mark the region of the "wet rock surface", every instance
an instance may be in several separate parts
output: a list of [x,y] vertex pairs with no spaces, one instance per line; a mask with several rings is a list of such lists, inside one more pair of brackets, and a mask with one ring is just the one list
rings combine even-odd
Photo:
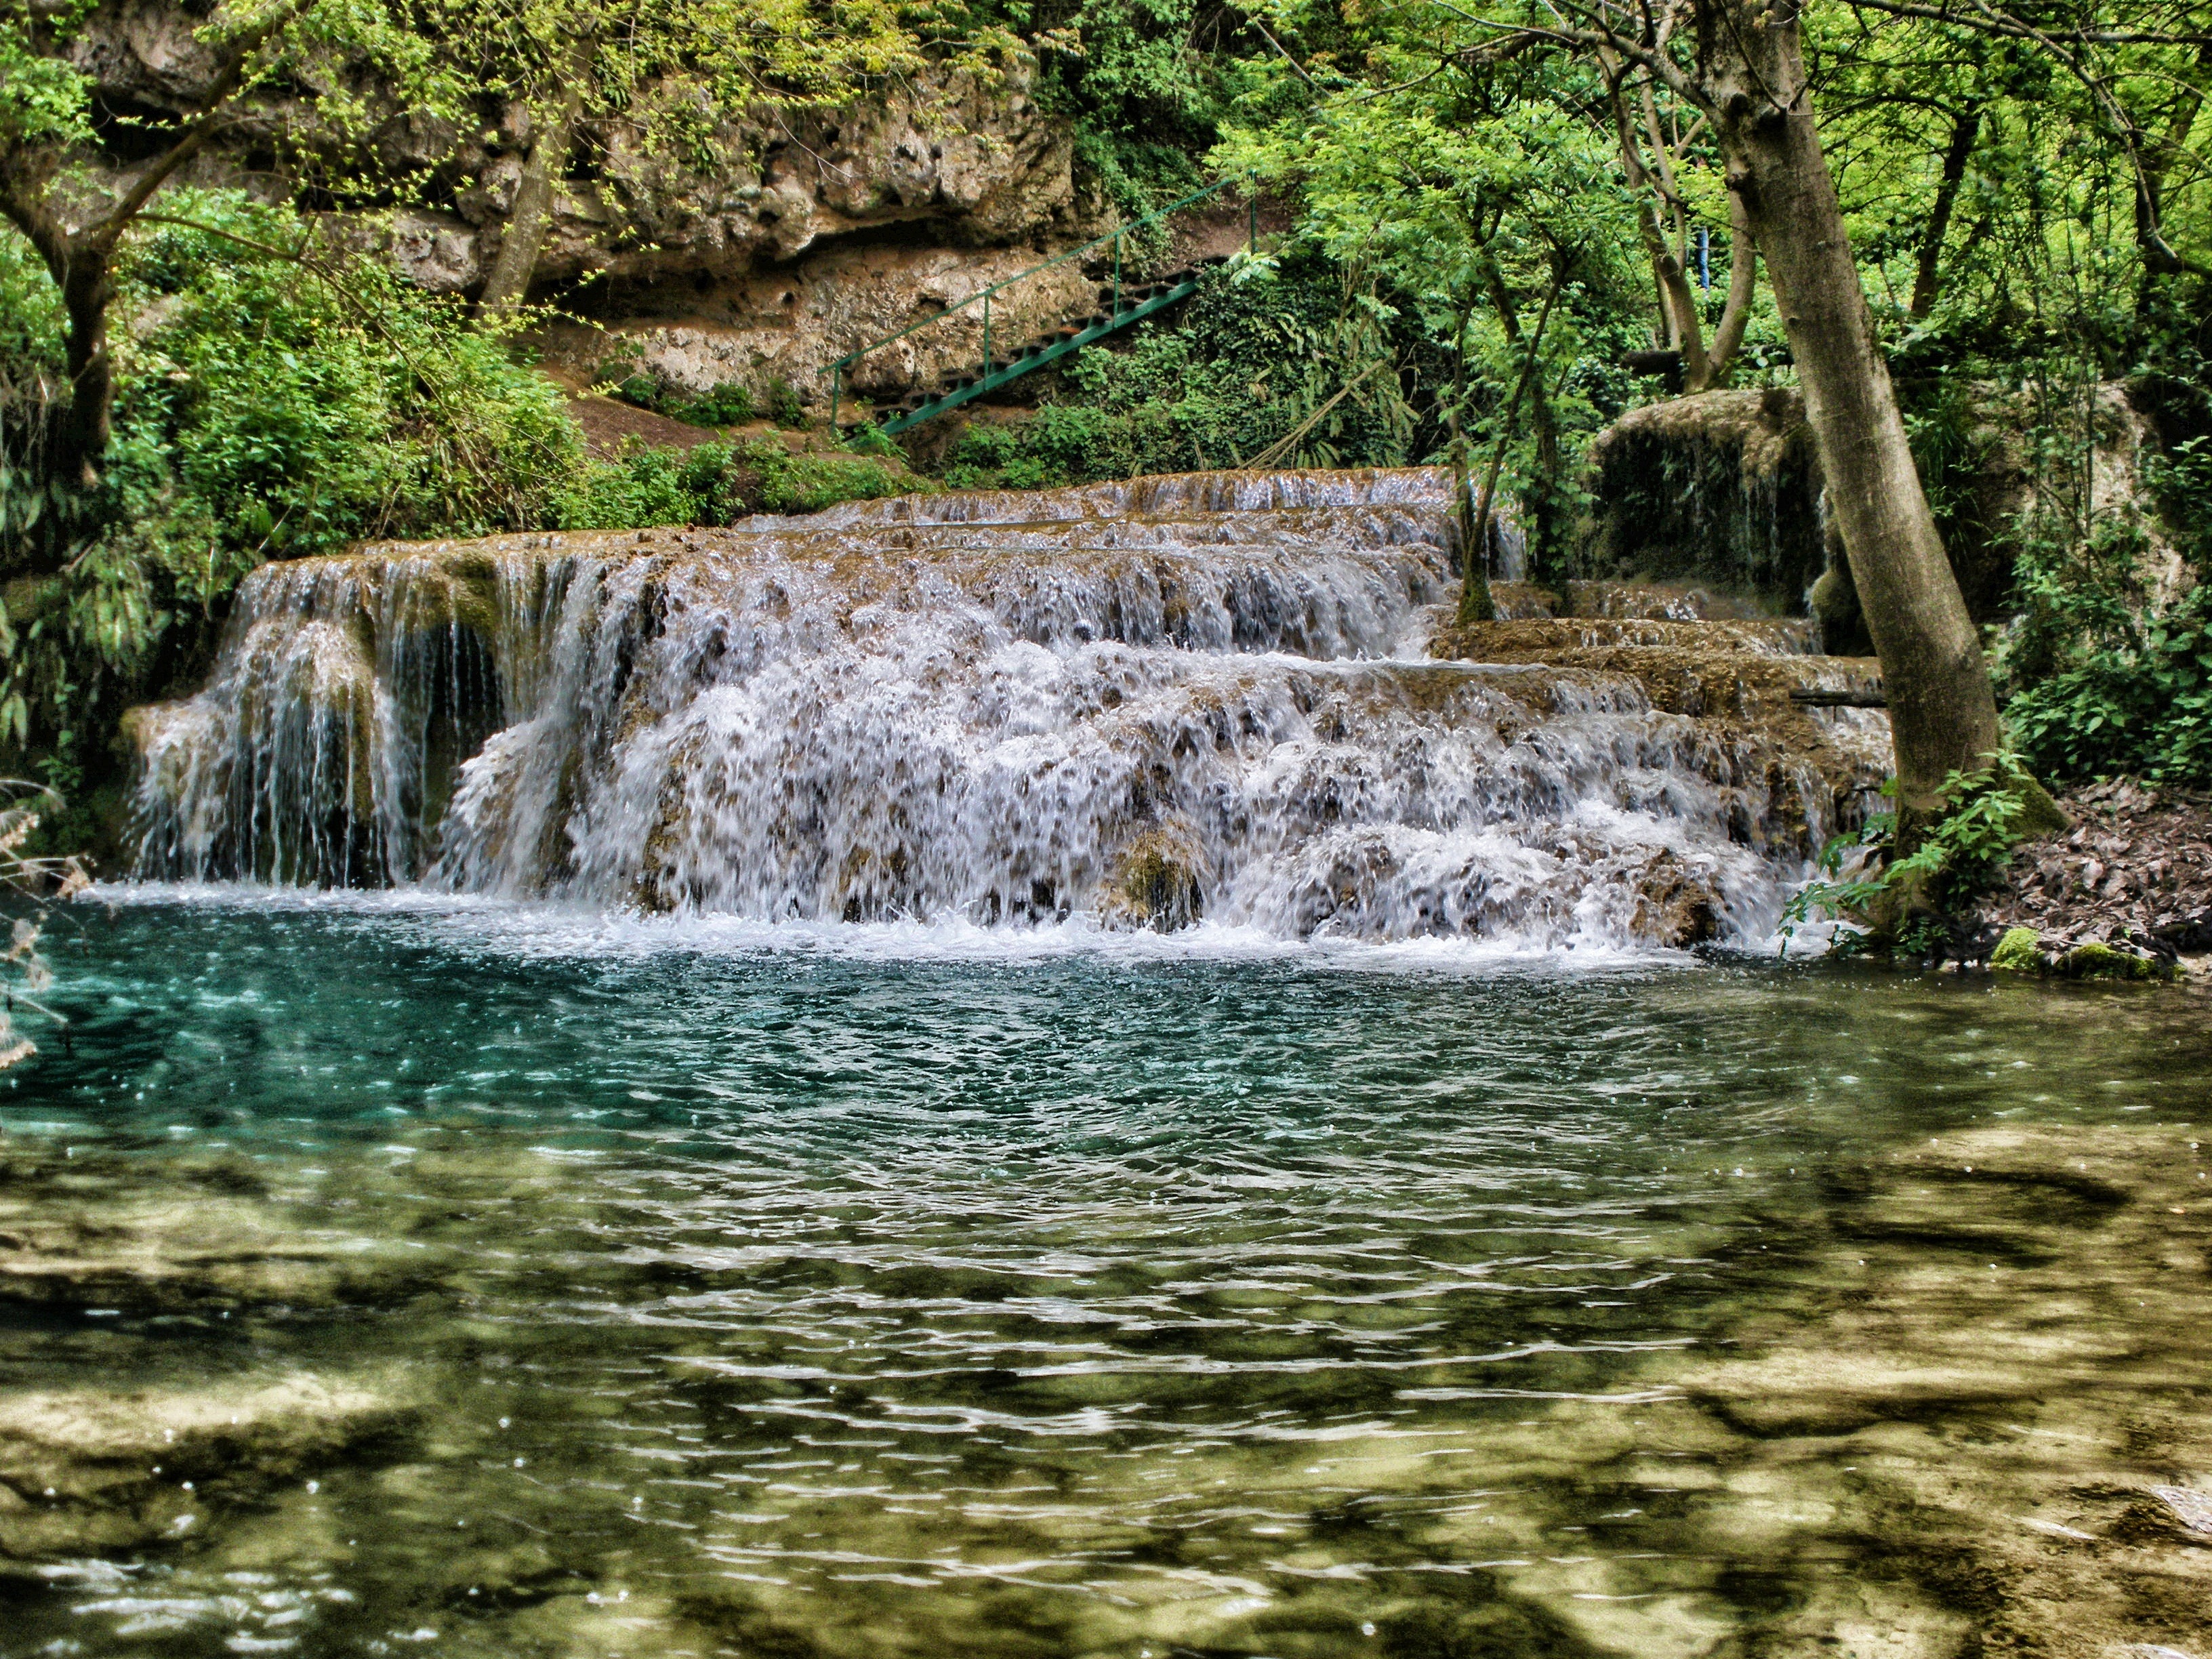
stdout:
[[[2212,1156],[2183,1131],[1989,1128],[1947,1133],[1814,1174],[1810,1207],[1747,1214],[1709,1240],[1759,1286],[1685,1350],[1669,1343],[1590,1396],[1540,1401],[1468,1436],[1430,1420],[1407,1449],[1378,1421],[1282,1458],[1258,1445],[1205,1448],[1176,1475],[1188,1488],[1233,1483],[1283,1541],[1272,1572],[1328,1570],[1291,1597],[1233,1582],[1194,1595],[1188,1572],[1121,1577],[1110,1606],[954,1580],[902,1613],[903,1633],[936,1652],[1001,1650],[963,1628],[979,1616],[1052,1652],[1115,1651],[1139,1639],[1234,1655],[1327,1649],[1370,1629],[1389,1654],[1472,1642],[1501,1655],[1853,1656],[1948,1659],[2008,1650],[2098,1659],[2127,1647],[2199,1651],[2212,1625],[2212,1409],[2201,1397],[2212,1346]],[[538,1275],[501,1273],[411,1305],[404,1324],[444,1334],[406,1368],[368,1363],[345,1375],[259,1367],[191,1382],[0,1389],[0,1571],[91,1595],[90,1607],[163,1610],[179,1631],[228,1624],[259,1641],[289,1635],[289,1617],[341,1632],[363,1573],[405,1575],[407,1598],[377,1610],[392,1629],[450,1632],[469,1651],[678,1655],[731,1643],[826,1656],[878,1652],[868,1602],[720,1577],[715,1565],[806,1561],[826,1528],[836,1562],[887,1561],[929,1573],[920,1537],[932,1488],[774,1483],[750,1501],[783,1500],[717,1549],[690,1536],[729,1527],[713,1510],[667,1506],[684,1485],[638,1485],[588,1447],[599,1423],[635,1443],[637,1403],[541,1396],[471,1357],[473,1321],[525,1304]],[[982,1459],[960,1476],[959,1535],[1031,1563],[1173,1560],[1176,1532],[1148,1528],[1141,1493],[1067,1469],[1069,1502],[1035,1507],[1031,1477]],[[696,1249],[553,1256],[544,1292],[665,1319],[759,1273]],[[635,1352],[617,1373],[697,1436],[757,1390],[737,1382],[752,1340],[700,1344],[672,1335],[657,1359]],[[502,1195],[492,1159],[462,1154],[416,1172],[385,1224],[452,1224]],[[540,1227],[574,1246],[620,1221],[606,1199],[544,1171],[530,1177]],[[912,1265],[875,1291],[985,1306],[1017,1288]],[[1012,1372],[981,1385],[1003,1409],[1046,1409],[1058,1387]],[[828,1384],[819,1407],[864,1441],[881,1407]],[[1397,1562],[1459,1562],[1456,1600]],[[1457,1449],[1449,1469],[1425,1468],[1418,1449],[1441,1433]],[[531,1371],[556,1352],[515,1328]]]
[[[1030,71],[1014,64],[988,78],[939,65],[878,88],[846,106],[720,108],[678,145],[648,130],[645,112],[713,105],[698,85],[664,69],[630,90],[621,110],[587,113],[574,139],[579,164],[556,185],[536,278],[589,310],[593,325],[553,324],[533,341],[551,365],[591,372],[611,346],[623,346],[665,385],[696,392],[735,382],[764,406],[780,380],[811,405],[830,398],[824,366],[866,342],[888,335],[1110,228],[1073,185],[1072,123],[1041,105]],[[323,222],[334,239],[386,258],[433,293],[473,293],[493,269],[534,136],[528,97],[490,100],[479,119],[458,125],[402,109],[388,88],[325,65],[249,93],[185,170],[188,181],[286,200],[333,165],[408,181],[414,200],[382,222],[331,213]],[[76,39],[75,60],[110,107],[190,113],[212,92],[221,66],[185,10],[131,3],[97,7]],[[1096,306],[1096,284],[1071,264],[1002,296],[1001,340],[1058,325]],[[864,390],[900,392],[978,356],[971,331],[955,326],[868,360]],[[318,107],[319,77],[336,72],[374,129],[364,146],[328,132]]]
[[1831,807],[1808,819],[1849,827],[1879,805],[1876,793],[1889,765],[1887,717],[1875,709],[1810,707],[1791,695],[1810,691],[1857,697],[1879,693],[1879,665],[1873,659],[1810,655],[1803,623],[1784,620],[1574,617],[1534,617],[1442,628],[1428,647],[1437,657],[1480,662],[1531,665],[1629,679],[1660,710],[1692,719],[1711,743],[1733,754],[1735,776],[1796,775],[1818,777]]
[[1607,428],[1591,444],[1588,463],[1595,510],[1582,557],[1591,572],[1626,580],[1714,584],[1729,592],[1759,595],[1775,609],[1796,609],[1830,562],[1815,503],[1820,486],[1819,466],[1800,398],[1792,391],[1713,391],[1637,408]]
[[[1820,1532],[1864,1540],[1860,1579],[1775,1613],[1748,1651],[1818,1652],[1856,1618],[1853,1602],[1890,1601],[1894,1627],[1881,1647],[1843,1644],[1845,1651],[1948,1655],[2002,1652],[2104,1656],[2132,1641],[2201,1653],[2212,1636],[2212,1549],[2190,1518],[2212,1514],[2212,1408],[2203,1387],[2212,1346],[2212,1162],[2201,1133],[1988,1129],[1948,1133],[1828,1177],[1829,1200],[1793,1271],[1808,1302],[1753,1315],[1731,1334],[1747,1357],[1687,1368],[1674,1376],[1688,1400],[1741,1435],[1727,1480],[1750,1498],[1740,1519],[1776,1525],[1775,1562],[1812,1566],[1807,1542],[1787,1539],[1791,1526],[1817,1515]],[[1942,1613],[1900,1616],[1899,1597]]]
[[277,1376],[215,1380],[202,1387],[31,1392],[0,1389],[0,1562],[36,1563],[82,1553],[195,1540],[229,1511],[264,1500],[271,1488],[392,1441],[420,1410],[398,1376],[334,1378],[298,1372]]
[[0,1302],[47,1308],[99,1307],[132,1313],[212,1314],[231,1308],[272,1304],[323,1309],[392,1302],[434,1283],[451,1265],[438,1253],[381,1238],[301,1225],[291,1206],[273,1197],[264,1180],[246,1162],[212,1160],[169,1171],[164,1182],[150,1187],[127,1158],[0,1150]]
[[[138,804],[143,873],[358,885],[403,882],[697,912],[866,921],[957,912],[986,927],[1091,918],[1163,929],[1218,921],[1287,937],[1532,939],[1678,945],[1766,935],[1789,866],[1859,813],[1883,763],[1881,714],[1798,708],[1790,688],[1865,680],[1861,666],[1807,655],[1805,624],[1784,619],[1533,618],[1437,642],[1452,663],[1419,656],[1449,586],[1443,473],[1416,470],[1206,473],[1045,491],[920,495],[722,528],[538,535],[390,547],[268,568],[249,578],[211,690],[133,717],[145,767]],[[1144,851],[1170,832],[1182,849],[1163,863]]]

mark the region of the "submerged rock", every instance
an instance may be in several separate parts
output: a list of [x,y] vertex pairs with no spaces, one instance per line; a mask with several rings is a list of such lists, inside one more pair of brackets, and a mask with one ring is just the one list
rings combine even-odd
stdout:
[[[2212,1519],[2212,1489],[2193,1472],[2212,1468],[2212,1419],[2201,1392],[2212,1342],[2212,1212],[2203,1144],[2173,1131],[2042,1127],[1946,1133],[1859,1165],[1826,1172],[1822,1212],[1793,1243],[1802,1304],[1783,1292],[1731,1332],[1733,1357],[1691,1361],[1673,1373],[1674,1382],[1744,1438],[1720,1459],[1743,1501],[1705,1536],[1704,1548],[1803,1550],[1803,1517],[1822,1516],[1812,1531],[1863,1540],[1869,1553],[1849,1577],[1872,1571],[1912,1595],[1893,1628],[1930,1640],[1936,1653],[2030,1651],[2093,1658],[2137,1644],[2191,1644],[2202,1635],[2212,1574],[2203,1528]],[[1808,1593],[1773,1611],[1750,1650],[1793,1653],[1835,1634],[1842,1587],[1808,1574]]]
[[200,1389],[154,1388],[122,1391],[0,1392],[0,1555],[30,1559],[187,1539],[204,1531],[210,1510],[251,1500],[276,1481],[289,1479],[404,1425],[415,1409],[391,1377],[368,1382],[296,1373],[264,1382],[232,1381]]
[[2158,1486],[2151,1488],[2152,1494],[2164,1503],[2187,1531],[2212,1540],[2212,1491],[2191,1487]]
[[1168,933],[1194,924],[1204,915],[1203,850],[1188,832],[1165,827],[1147,831],[1133,841],[1122,854],[1102,908],[1109,921]]
[[106,1308],[131,1313],[161,1313],[275,1304],[319,1308],[394,1299],[435,1281],[448,1266],[440,1254],[306,1227],[265,1189],[250,1166],[216,1160],[167,1165],[157,1182],[126,1158],[94,1153],[64,1158],[19,1152],[0,1153],[0,1299],[53,1309]]

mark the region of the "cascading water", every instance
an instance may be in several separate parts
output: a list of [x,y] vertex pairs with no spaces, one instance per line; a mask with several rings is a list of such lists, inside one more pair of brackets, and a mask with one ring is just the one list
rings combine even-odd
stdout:
[[[911,497],[720,530],[532,536],[392,548],[268,567],[248,580],[212,683],[195,699],[140,711],[139,874],[148,878],[431,886],[780,920],[960,915],[988,925],[1070,918],[1172,927],[1202,917],[1286,937],[1480,935],[1547,945],[1762,936],[1784,885],[1839,811],[1835,770],[1729,721],[1662,710],[1630,672],[1428,660],[1426,644],[1452,592],[1445,474],[1419,471],[1195,475],[1054,491]],[[1809,648],[1801,624],[1734,623],[1728,650],[1776,656]],[[1854,787],[1879,776],[1881,716],[1840,715],[1859,759]],[[1583,645],[1682,624],[1588,623]]]

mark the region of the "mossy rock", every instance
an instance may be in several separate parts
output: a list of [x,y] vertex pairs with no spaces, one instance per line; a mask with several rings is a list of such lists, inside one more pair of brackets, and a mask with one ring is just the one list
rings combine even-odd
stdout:
[[2085,978],[2140,980],[2163,976],[2160,964],[2147,957],[2101,943],[2092,942],[2075,946],[2061,959],[2060,966],[2069,976]]
[[2049,964],[2041,949],[2039,936],[2034,929],[2023,927],[2015,927],[2006,930],[1990,955],[1989,964],[1992,970],[2040,974]]
[[1581,558],[1583,575],[1717,584],[1735,594],[1756,594],[1769,606],[1796,611],[1828,562],[1819,512],[1820,467],[1800,396],[1776,389],[1709,392],[1638,408],[1607,427],[1589,446],[1588,482],[1595,505]]
[[1195,924],[1203,916],[1205,903],[1200,870],[1203,856],[1189,838],[1171,830],[1159,829],[1140,835],[1123,851],[1114,879],[1103,896],[1100,911],[1109,924],[1170,932]]

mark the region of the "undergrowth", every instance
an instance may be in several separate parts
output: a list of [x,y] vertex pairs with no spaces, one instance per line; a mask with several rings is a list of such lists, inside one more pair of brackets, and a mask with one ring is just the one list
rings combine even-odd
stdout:
[[[1946,809],[1908,853],[1898,851],[1898,818],[1894,812],[1870,815],[1856,831],[1829,839],[1816,860],[1817,876],[1793,896],[1784,910],[1781,932],[1785,945],[1799,927],[1826,920],[1846,924],[1831,942],[1831,953],[1846,955],[1872,949],[1893,949],[1909,955],[1929,955],[1949,933],[1952,916],[1996,884],[2016,848],[2027,836],[2028,799],[2038,785],[2018,754],[2000,750],[1988,767],[1972,774],[1950,771],[1940,792]],[[1882,793],[1894,796],[1893,779]]]
[[1328,466],[1401,465],[1419,456],[1419,418],[1405,393],[1412,345],[1395,319],[1336,269],[1315,258],[1239,258],[1207,271],[1173,324],[1137,330],[1125,344],[1078,352],[1048,385],[1032,418],[1012,425],[971,425],[950,449],[944,479],[953,488],[1038,488],[1133,476],[1267,464]]
[[771,438],[730,443],[705,443],[687,452],[648,448],[592,468],[567,509],[563,528],[616,529],[670,524],[726,524],[754,513],[805,514],[842,502],[933,489],[936,486],[907,470],[896,454],[823,452],[793,453]]

